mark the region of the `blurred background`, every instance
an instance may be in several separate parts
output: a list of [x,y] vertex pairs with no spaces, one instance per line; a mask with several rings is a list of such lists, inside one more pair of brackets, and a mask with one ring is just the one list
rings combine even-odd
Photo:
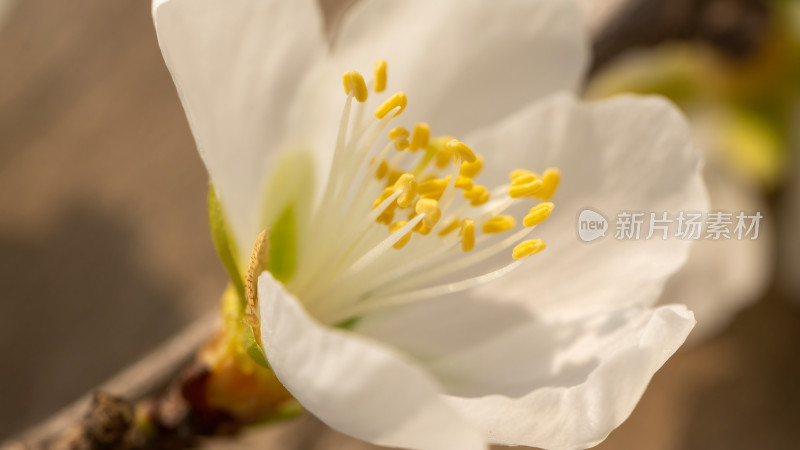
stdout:
[[[110,377],[216,306],[227,279],[211,245],[206,218],[207,178],[155,39],[148,0],[0,0],[0,415],[0,441],[44,419]],[[585,96],[599,98],[624,91],[666,94],[686,111],[707,154],[712,207],[734,211],[761,211],[765,217],[759,246],[725,248],[706,245],[692,254],[693,277],[678,274],[665,293],[680,302],[688,293],[714,299],[727,313],[704,312],[712,320],[658,372],[632,417],[598,448],[697,449],[800,449],[800,177],[800,8],[795,1],[728,0],[622,1],[584,0],[596,55]],[[372,448],[331,431],[309,417],[219,447],[231,448],[273,442],[273,448]],[[334,19],[343,2],[325,1],[325,11]]]

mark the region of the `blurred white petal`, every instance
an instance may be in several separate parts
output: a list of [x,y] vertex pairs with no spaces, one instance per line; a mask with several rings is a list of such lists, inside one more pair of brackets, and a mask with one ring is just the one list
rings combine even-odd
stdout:
[[246,253],[260,230],[259,222],[265,181],[270,164],[287,143],[284,131],[288,111],[295,97],[298,82],[323,55],[326,47],[320,14],[314,0],[226,0],[154,0],[153,15],[160,46],[166,63],[173,77],[202,157],[217,191],[224,204],[240,249]]

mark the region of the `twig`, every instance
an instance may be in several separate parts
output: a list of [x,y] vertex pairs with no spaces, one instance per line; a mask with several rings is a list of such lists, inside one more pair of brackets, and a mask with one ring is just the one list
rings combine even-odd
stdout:
[[[166,388],[173,379],[193,360],[198,349],[212,334],[219,324],[219,312],[215,310],[187,327],[166,343],[100,387],[100,391],[115,394],[132,401],[137,401]],[[84,414],[90,409],[96,394],[87,394],[46,421],[25,431],[11,440],[0,445],[1,450],[21,450],[49,448],[62,435],[79,422]]]

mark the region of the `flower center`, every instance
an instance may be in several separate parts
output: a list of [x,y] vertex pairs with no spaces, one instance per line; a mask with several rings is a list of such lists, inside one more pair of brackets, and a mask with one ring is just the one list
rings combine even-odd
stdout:
[[[363,75],[350,70],[342,76],[346,99],[327,185],[310,219],[309,234],[300,254],[298,273],[286,285],[320,321],[331,324],[343,323],[380,309],[465,290],[498,278],[519,267],[524,259],[545,249],[542,239],[525,240],[537,224],[548,218],[554,207],[549,201],[558,186],[561,173],[550,167],[540,175],[525,169],[511,170],[508,183],[492,187],[482,186],[477,180],[486,160],[453,136],[432,136],[429,124],[417,123],[411,131],[400,126],[389,128],[390,124],[406,107],[407,100],[405,92],[397,92],[378,105],[371,118],[364,118],[369,94]],[[373,87],[374,94],[381,94],[386,88],[386,61],[380,60],[375,65]],[[534,204],[518,217],[507,213],[526,201]],[[498,263],[495,256],[510,248],[511,260]]]

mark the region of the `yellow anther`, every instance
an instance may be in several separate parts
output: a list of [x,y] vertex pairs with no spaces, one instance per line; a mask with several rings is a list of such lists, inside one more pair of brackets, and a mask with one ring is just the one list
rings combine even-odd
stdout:
[[446,236],[460,227],[461,223],[460,219],[457,217],[453,219],[439,232],[439,236]]
[[467,191],[473,189],[474,185],[473,181],[471,178],[464,176],[458,176],[455,183],[455,187]]
[[560,182],[560,171],[555,168],[549,168],[543,173],[542,177],[543,187],[534,195],[538,198],[545,200],[549,200],[554,194]]
[[440,218],[441,214],[438,201],[433,199],[423,198],[418,200],[415,206],[415,211],[419,214],[424,215],[422,222],[427,228],[433,228]]
[[379,93],[384,91],[386,87],[387,79],[387,62],[382,59],[378,59],[374,66],[374,83],[373,88],[376,93]]
[[450,176],[442,178],[436,178],[425,181],[419,184],[419,188],[418,193],[423,196],[436,195],[441,195],[450,181]]
[[[536,194],[542,190],[543,186],[543,180],[535,179],[527,183],[520,183],[516,184],[512,183],[508,190],[509,196],[512,198],[519,198],[527,196],[531,196]],[[524,179],[524,176],[517,179]]]
[[[411,232],[408,232],[392,246],[396,249],[401,249],[410,241],[411,237]],[[399,221],[389,226],[389,233],[394,233],[400,229],[407,224],[407,221]]]
[[475,222],[471,219],[465,219],[462,221],[460,234],[462,238],[462,251],[466,252],[470,251],[474,248],[475,244]]
[[395,183],[394,186],[394,190],[403,192],[397,197],[397,205],[402,208],[410,207],[416,195],[418,187],[417,181],[413,175],[405,172]]
[[433,143],[436,150],[437,150],[435,163],[437,167],[442,168],[447,167],[453,160],[453,154],[451,150],[445,145],[448,141],[454,139],[446,135],[446,137],[440,137],[435,139]]
[[343,74],[343,84],[344,90],[347,95],[352,95],[357,101],[362,103],[367,100],[368,93],[363,76],[359,72],[353,71],[348,71]]
[[526,227],[532,227],[539,224],[548,218],[554,208],[554,204],[550,202],[543,202],[533,207],[523,219],[523,225]]
[[407,172],[397,169],[391,169],[388,175],[387,182],[386,186],[389,187],[393,186],[402,175]]
[[458,155],[462,161],[470,162],[471,163],[477,161],[477,156],[471,148],[462,142],[461,142],[456,139],[451,139],[453,140],[448,141],[445,146],[454,154]]
[[532,183],[540,178],[534,174],[530,173],[531,174],[521,174],[513,178],[511,182],[511,186],[520,186]]
[[413,230],[422,235],[428,235],[432,230],[432,229],[428,227],[422,222]]
[[409,148],[410,142],[409,144],[409,140],[405,139],[401,140],[398,140],[394,142],[394,148],[398,151],[402,151],[408,148]]
[[383,119],[388,113],[397,108],[400,109],[394,114],[394,118],[401,113],[402,113],[405,108],[407,104],[407,98],[405,93],[401,91],[396,93],[375,110],[375,117],[379,119]]
[[490,194],[488,192],[484,192],[479,196],[474,198],[470,200],[470,205],[475,207],[480,206],[488,202],[490,198]]
[[453,159],[452,157],[452,153],[445,149],[437,153],[435,163],[437,167],[442,168],[447,167]]
[[387,174],[389,170],[389,166],[387,161],[386,160],[382,160],[378,166],[375,173],[376,178],[379,180],[385,177]]
[[435,174],[431,173],[426,173],[420,180],[420,182],[426,182],[434,180],[438,179],[437,178],[437,176]]
[[490,195],[486,187],[480,185],[476,185],[470,190],[464,192],[464,197],[470,200],[470,204],[473,206],[479,206],[485,204],[489,199]]
[[402,140],[408,139],[410,135],[409,131],[404,127],[400,126],[401,127],[396,127],[391,129],[388,133],[388,138],[393,141]]
[[376,222],[387,225],[391,224],[394,218],[396,206],[396,203],[393,203],[390,207],[386,208],[376,219]]
[[535,254],[545,249],[546,245],[544,241],[540,239],[536,239],[532,240],[527,240],[520,243],[515,246],[512,252],[512,257],[515,259],[519,259],[527,257]]
[[414,129],[410,144],[410,151],[415,152],[420,149],[423,149],[427,147],[429,143],[430,133],[430,126],[426,123],[417,123]]
[[467,177],[474,178],[481,170],[483,166],[483,160],[479,155],[476,160],[472,162],[462,162],[460,170],[459,175]]
[[508,215],[499,215],[491,218],[485,222],[482,226],[482,232],[486,234],[499,233],[507,231],[515,227],[516,221],[512,216]]
[[516,170],[512,170],[509,177],[512,182],[516,179],[521,176],[531,175],[537,178],[539,178],[537,174],[529,170],[525,169],[514,169]]
[[380,204],[393,194],[394,194],[395,191],[393,187],[388,187],[384,189],[384,190],[381,194],[374,202],[372,208],[373,209],[377,208]]

